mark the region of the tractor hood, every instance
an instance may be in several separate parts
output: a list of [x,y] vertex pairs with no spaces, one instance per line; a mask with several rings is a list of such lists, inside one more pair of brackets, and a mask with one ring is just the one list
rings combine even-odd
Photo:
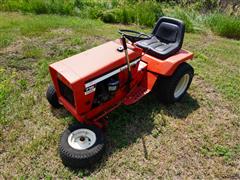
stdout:
[[[50,70],[56,71],[59,75],[64,77],[70,84],[72,84],[80,80],[87,81],[97,77],[103,74],[111,71],[126,64],[125,53],[117,50],[121,45],[120,42],[116,40],[117,41],[111,41],[78,54],[73,56],[57,62],[50,65]],[[128,52],[130,61],[134,60],[141,56],[142,50],[139,48],[128,45]]]

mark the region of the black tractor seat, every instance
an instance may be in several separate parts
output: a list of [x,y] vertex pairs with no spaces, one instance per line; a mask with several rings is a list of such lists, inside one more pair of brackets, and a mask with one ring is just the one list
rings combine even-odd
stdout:
[[143,49],[145,53],[146,53],[162,60],[163,60],[175,54],[181,49],[183,42],[184,37],[185,27],[183,22],[179,20],[167,17],[161,17],[158,21],[153,31],[150,39],[137,41],[135,44],[139,47]]

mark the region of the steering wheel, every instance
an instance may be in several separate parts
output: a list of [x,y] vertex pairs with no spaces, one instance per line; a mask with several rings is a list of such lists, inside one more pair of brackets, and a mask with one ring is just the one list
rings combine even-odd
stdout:
[[136,41],[149,39],[152,37],[148,35],[147,34],[131,30],[121,29],[117,32],[123,36],[133,43],[138,42]]

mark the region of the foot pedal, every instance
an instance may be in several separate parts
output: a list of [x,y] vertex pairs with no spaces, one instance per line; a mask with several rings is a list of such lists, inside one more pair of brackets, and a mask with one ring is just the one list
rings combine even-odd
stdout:
[[125,98],[123,103],[126,105],[130,105],[136,103],[138,101],[148,93],[151,91],[141,86],[140,86],[136,88],[131,92],[129,93],[131,94],[127,94],[129,95]]

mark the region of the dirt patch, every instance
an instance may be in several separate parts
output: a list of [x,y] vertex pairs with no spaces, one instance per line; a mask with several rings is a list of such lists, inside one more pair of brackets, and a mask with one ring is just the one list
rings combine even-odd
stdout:
[[62,28],[57,28],[59,29],[54,29],[50,31],[50,32],[58,34],[65,35],[67,34],[68,35],[72,34],[74,32],[70,29]]
[[5,48],[1,49],[0,50],[0,55],[9,54],[9,55],[12,54],[16,54],[20,53],[22,48],[24,44],[24,40],[19,40],[15,42],[14,42],[9,46]]
[[214,107],[214,109],[212,109],[216,111],[216,114],[224,114],[223,111],[224,110],[225,110],[227,114],[228,114],[230,118],[237,118],[237,115],[236,115],[231,112],[235,109],[232,109],[232,107],[228,102],[228,101],[224,99],[218,91],[211,85],[205,81],[204,80],[204,79],[199,76],[195,76],[194,83],[199,88],[203,91],[203,93],[207,99],[209,99]]
[[15,42],[9,46],[5,48],[0,51],[1,56],[0,60],[0,64],[8,68],[16,69],[18,71],[22,71],[26,70],[27,71],[31,71],[32,65],[40,58],[41,54],[41,47],[39,43],[39,38],[22,38],[22,39]]

